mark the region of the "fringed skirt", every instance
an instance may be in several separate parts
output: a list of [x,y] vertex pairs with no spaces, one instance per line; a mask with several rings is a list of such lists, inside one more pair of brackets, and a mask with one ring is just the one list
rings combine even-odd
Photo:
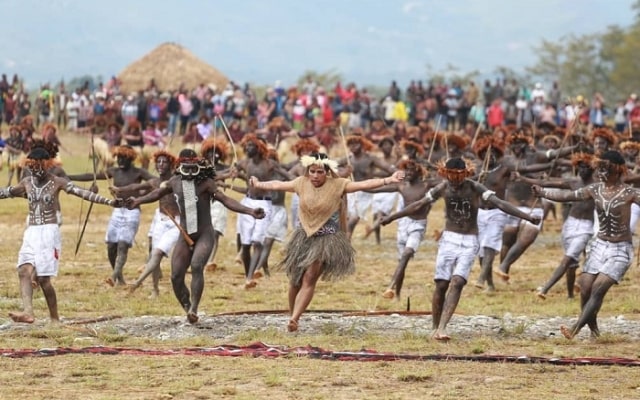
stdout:
[[321,261],[321,280],[335,280],[355,272],[355,251],[345,233],[341,231],[329,234],[308,237],[303,229],[298,228],[293,233],[291,238],[286,246],[286,256],[277,266],[284,269],[291,282],[294,286],[300,286],[305,272],[315,261]]

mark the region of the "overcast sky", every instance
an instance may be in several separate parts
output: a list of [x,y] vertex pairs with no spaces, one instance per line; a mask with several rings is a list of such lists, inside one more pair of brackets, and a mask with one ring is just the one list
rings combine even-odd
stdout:
[[117,74],[128,65],[164,42],[175,42],[182,45],[235,81],[269,85],[279,79],[286,85],[292,83],[307,70],[323,72],[334,69],[348,81],[364,84],[386,85],[392,78],[405,86],[410,79],[425,79],[428,63],[438,72],[451,63],[463,71],[478,70],[489,75],[500,64],[519,70],[536,62],[531,49],[543,39],[556,40],[565,35],[602,32],[610,25],[629,26],[633,20],[631,5],[635,0],[252,0],[106,0],[1,0],[0,7],[3,15],[0,72],[24,76],[30,88],[45,82],[87,74],[107,77]]

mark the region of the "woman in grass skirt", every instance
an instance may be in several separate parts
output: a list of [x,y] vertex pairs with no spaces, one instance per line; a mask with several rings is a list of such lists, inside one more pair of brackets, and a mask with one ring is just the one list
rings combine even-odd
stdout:
[[314,153],[308,156],[301,157],[301,163],[305,168],[305,174],[291,181],[273,181],[261,182],[255,177],[250,177],[249,184],[263,190],[295,192],[300,197],[299,214],[300,225],[294,232],[286,247],[286,255],[282,263],[290,280],[288,299],[291,316],[287,329],[292,332],[297,330],[299,318],[309,305],[313,297],[318,278],[325,280],[337,279],[355,271],[354,260],[355,252],[346,234],[345,226],[346,194],[353,192],[371,189],[394,183],[401,182],[404,177],[404,171],[397,171],[388,178],[378,178],[355,182],[338,176],[338,164],[323,153]]

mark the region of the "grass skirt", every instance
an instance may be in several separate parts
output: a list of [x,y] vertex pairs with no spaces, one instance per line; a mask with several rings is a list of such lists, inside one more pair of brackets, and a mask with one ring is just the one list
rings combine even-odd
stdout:
[[341,231],[335,233],[308,237],[303,229],[298,228],[293,233],[291,238],[286,246],[286,257],[279,263],[278,267],[283,268],[293,285],[300,286],[304,274],[308,267],[318,260],[322,263],[321,280],[335,280],[355,272],[355,251],[345,233]]

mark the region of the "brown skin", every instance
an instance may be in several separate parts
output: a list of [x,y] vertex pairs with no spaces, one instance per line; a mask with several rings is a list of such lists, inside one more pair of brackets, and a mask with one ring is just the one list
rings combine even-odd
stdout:
[[[229,166],[223,163],[217,152],[212,150],[203,155],[213,164],[216,171],[216,181],[223,181],[226,179],[235,177],[236,173],[237,173],[236,169]],[[222,233],[214,229],[214,242],[212,251],[208,261],[207,268],[215,268],[215,264],[214,260],[217,253],[219,243]]]
[[[156,178],[145,169],[133,166],[133,160],[121,156],[117,156],[117,167],[110,167],[105,172],[101,172],[95,175],[90,173],[74,175],[70,175],[69,179],[77,181],[84,181],[113,179],[113,187],[120,188],[139,183]],[[124,266],[128,256],[129,244],[123,241],[117,243],[107,242],[107,253],[110,264],[113,270],[112,276],[105,281],[110,285],[116,285],[120,286],[125,284],[123,273]],[[138,195],[137,189],[130,192],[120,191],[121,198],[125,198]]]
[[[135,184],[120,188],[112,188],[112,191],[116,197],[122,198],[123,193],[130,193],[137,188],[140,193],[146,193],[159,188],[162,183],[168,181],[173,175],[173,170],[169,158],[161,156],[156,159],[155,164],[156,171],[159,173],[159,177],[148,180],[139,184]],[[129,292],[133,293],[136,289],[140,287],[147,276],[152,275],[153,283],[153,289],[151,297],[156,298],[159,294],[159,282],[161,275],[160,263],[163,257],[169,256],[161,250],[152,248],[152,243],[149,243],[149,247],[150,253],[144,270],[135,282],[129,288]],[[168,215],[173,218],[180,215],[180,210],[173,196],[164,196],[159,199],[158,208],[162,214]]]
[[[395,154],[394,149],[395,149],[394,144],[388,141],[382,141],[379,145],[383,155],[382,160],[388,165],[396,165],[400,158]],[[375,224],[372,228],[375,235],[376,244],[380,245],[381,241],[381,230],[379,224]],[[380,219],[384,215],[381,211],[373,215],[373,220],[376,221]],[[377,176],[381,173],[379,172],[375,175]]]
[[[339,164],[343,166],[350,164],[352,168],[352,172],[353,180],[357,182],[373,178],[375,175],[375,169],[380,169],[390,175],[394,170],[393,165],[389,165],[381,159],[364,151],[360,142],[356,141],[352,141],[347,145],[352,156],[349,157],[349,161],[346,159],[339,161]],[[348,237],[351,238],[353,231],[360,219],[357,215],[355,216],[351,216],[348,221]]]
[[[424,198],[428,190],[435,186],[438,181],[430,180],[423,180],[423,176],[414,168],[407,168],[404,170],[406,175],[405,182],[388,184],[380,188],[368,191],[373,193],[388,192],[398,192],[402,197],[405,205],[407,205]],[[396,297],[399,299],[408,263],[414,256],[414,249],[406,247],[401,255],[391,281],[383,296],[387,298]],[[431,207],[430,203],[425,205],[406,217],[416,220],[422,220],[426,219]],[[378,224],[386,225],[388,216],[382,215],[373,228],[375,229]]]
[[[84,199],[114,206],[119,206],[119,203],[105,198],[71,184],[66,180],[41,169],[38,165],[32,167],[30,176],[23,179],[9,191],[12,197],[26,197],[34,188],[44,188],[42,198],[29,200],[29,225],[58,224],[57,215],[60,209],[59,194],[63,190],[70,194]],[[18,271],[23,308],[23,312],[12,312],[8,314],[15,322],[34,323],[34,317],[32,300],[34,287],[40,286],[45,297],[52,322],[59,322],[56,293],[49,276],[36,276],[36,268],[31,264],[27,263],[19,266]],[[50,202],[44,199],[44,193],[49,194]]]
[[[631,209],[633,203],[640,205],[640,192],[630,186],[623,183],[622,176],[613,169],[605,165],[597,168],[596,173],[600,182],[590,184],[578,190],[559,190],[551,192],[535,184],[532,188],[533,193],[537,196],[560,202],[573,202],[589,200],[594,200],[600,228],[597,237],[604,241],[616,243],[632,240],[632,233],[629,228]],[[580,284],[581,312],[576,323],[569,328],[562,326],[561,331],[566,338],[571,339],[587,324],[591,330],[592,336],[599,336],[600,332],[597,325],[597,315],[602,305],[606,294],[616,281],[602,273],[594,274],[584,273],[579,276]]]
[[[445,180],[434,187],[431,191],[432,198],[425,197],[408,205],[403,209],[385,218],[386,223],[405,216],[412,215],[415,211],[441,197],[445,199],[445,230],[462,234],[470,234],[477,235],[477,213],[483,193],[489,190],[483,185],[469,179],[456,181]],[[436,280],[436,287],[432,299],[432,309],[434,333],[433,337],[438,340],[449,340],[446,327],[458,304],[462,290],[466,283],[466,279],[460,276],[454,275],[450,281],[444,280]],[[492,194],[487,200],[505,212],[530,221],[537,224],[539,220],[520,211],[516,207]]]
[[[538,227],[520,223],[518,227],[505,226],[503,237],[503,244],[501,254],[501,262],[498,272],[504,280],[508,280],[510,267],[533,243],[539,234]],[[532,169],[532,165],[550,161],[546,153],[536,150],[529,146],[527,142],[516,140],[511,146],[512,157],[506,157],[504,161],[511,171],[526,172],[543,171],[544,167],[540,169]],[[542,204],[531,194],[531,185],[525,182],[517,181],[508,181],[505,200],[516,206],[535,208],[541,208]],[[549,154],[552,158],[559,154],[566,154],[566,150],[561,149]],[[551,169],[552,164],[547,164],[547,170]]]
[[[266,180],[270,179],[277,174],[288,180],[295,178],[287,170],[274,160],[268,159],[258,152],[256,144],[249,142],[244,145],[244,150],[247,155],[245,159],[238,161],[237,169],[247,176],[254,176],[262,180]],[[245,288],[251,288],[255,286],[252,272],[257,269],[263,247],[263,243],[255,242],[251,244],[241,246],[241,256],[245,271]],[[249,185],[247,195],[253,197],[264,197],[270,195],[269,191],[262,190]]]
[[[535,185],[565,189],[576,190],[586,186],[594,182],[593,175],[593,170],[590,165],[583,163],[579,163],[578,168],[578,172],[579,176],[573,179],[545,180],[544,181],[523,177],[516,175],[515,178],[529,183]],[[574,291],[576,274],[576,270],[579,261],[566,255],[562,259],[558,267],[555,269],[550,278],[540,289],[537,294],[542,299],[546,298],[546,295],[553,285],[559,281],[561,277],[566,274],[567,286],[567,293],[569,298],[574,298]],[[593,220],[594,212],[594,200],[587,200],[570,203],[569,215],[577,219]]]
[[[190,239],[194,242],[193,248],[188,245],[183,234],[178,240],[174,249],[171,262],[172,268],[171,280],[174,292],[181,305],[187,314],[187,318],[190,323],[195,323],[198,319],[198,308],[204,287],[204,278],[203,271],[213,247],[213,228],[210,215],[210,209],[211,199],[219,201],[232,211],[249,214],[258,219],[264,218],[264,211],[260,209],[252,209],[242,205],[219,190],[213,179],[206,179],[196,184],[198,231],[189,235]],[[182,190],[182,176],[175,175],[165,183],[145,196],[127,199],[127,208],[132,209],[138,207],[142,204],[154,202],[165,196],[173,194],[177,200],[180,207],[181,226],[186,230],[186,217],[184,213],[184,198]],[[190,266],[191,268],[191,294],[185,283],[185,275]]]
[[[478,181],[486,186],[490,190],[494,191],[497,197],[501,199],[505,199],[510,179],[511,173],[517,169],[523,173],[537,172],[542,170],[546,170],[550,167],[549,163],[525,165],[521,165],[512,159],[504,159],[499,152],[492,148],[490,152],[484,151],[479,154],[482,165],[478,177]],[[491,292],[496,289],[493,282],[493,263],[497,252],[493,249],[485,247],[483,250],[484,257],[480,258],[480,262],[482,269],[475,286],[482,288],[487,283],[486,291]],[[480,207],[487,210],[497,208],[491,202],[481,201]]]
[[[299,318],[307,308],[313,298],[317,282],[322,272],[322,263],[318,260],[305,271],[300,287],[290,282],[288,294],[289,309],[291,313],[291,320],[288,327],[290,331],[297,330]],[[377,178],[353,182],[355,181],[348,182],[345,188],[345,193],[350,193],[363,190],[369,190],[383,185],[386,183],[396,183],[401,182],[404,178],[404,171],[396,171],[392,176],[385,178]],[[277,191],[294,192],[293,181],[278,181],[274,180],[265,182],[261,182],[257,177],[251,176],[249,180],[250,187],[266,191]],[[323,166],[313,164],[307,168],[306,175],[314,187],[321,187],[326,181],[328,172]]]

